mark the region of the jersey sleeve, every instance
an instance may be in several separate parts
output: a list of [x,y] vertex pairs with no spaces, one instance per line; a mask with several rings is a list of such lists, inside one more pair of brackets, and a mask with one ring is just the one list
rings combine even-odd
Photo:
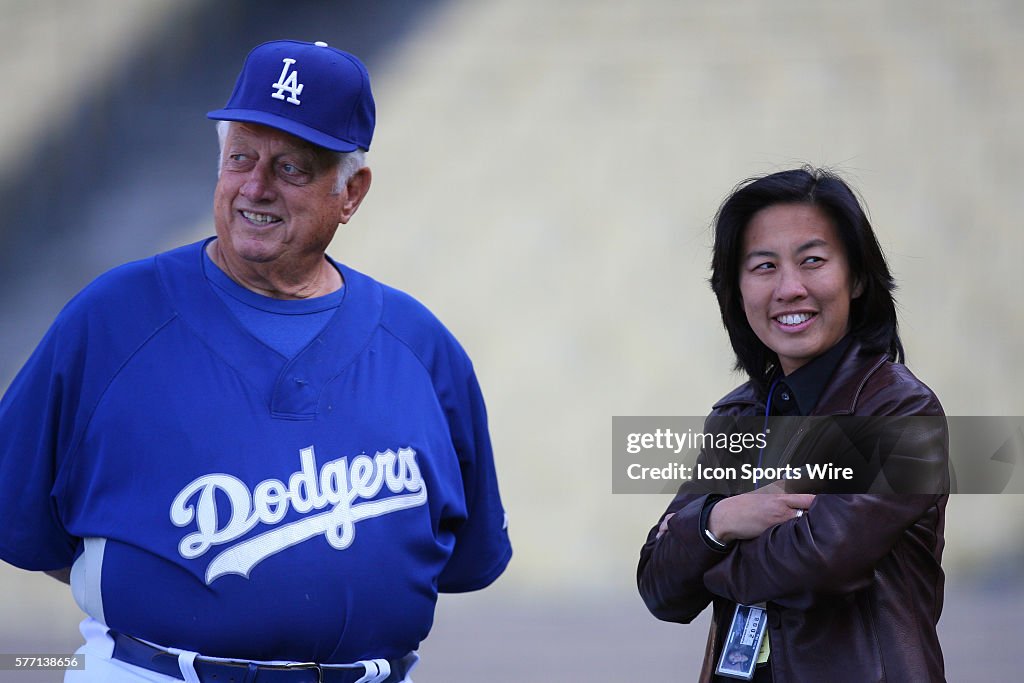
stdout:
[[51,570],[71,566],[77,542],[65,529],[61,521],[55,494],[56,480],[73,436],[73,416],[77,410],[77,388],[82,350],[75,347],[74,334],[65,320],[59,317],[11,384],[0,403],[0,555],[0,559],[27,570]]
[[148,261],[123,265],[99,277],[67,304],[0,400],[0,559],[27,570],[53,570],[71,566],[81,540],[68,530],[73,525],[66,516],[70,496],[90,484],[87,471],[73,474],[75,450],[104,391],[134,349],[172,316],[155,284],[155,274]]
[[507,517],[500,498],[491,443],[488,430],[486,410],[480,387],[467,357],[461,378],[457,373],[450,391],[453,403],[446,406],[453,443],[459,458],[465,494],[468,517],[456,532],[456,541],[453,553],[439,579],[439,590],[446,592],[462,592],[480,589],[490,584],[505,570],[512,552],[507,526]]
[[471,360],[453,335],[421,304],[405,293],[382,285],[385,296],[383,326],[401,339],[417,356],[430,375],[436,396],[443,410],[458,462],[465,503],[465,515],[451,521],[455,542],[450,557],[438,578],[438,590],[444,592],[466,592],[480,589],[490,584],[504,571],[512,555],[506,514],[501,501],[484,400]]

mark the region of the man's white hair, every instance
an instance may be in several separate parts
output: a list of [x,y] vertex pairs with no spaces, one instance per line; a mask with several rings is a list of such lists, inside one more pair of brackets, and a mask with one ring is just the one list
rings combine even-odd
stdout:
[[[324,150],[332,156],[337,166],[338,173],[333,192],[338,193],[344,188],[351,177],[361,168],[365,166],[366,151],[361,148],[351,152],[337,152],[329,150]],[[219,178],[223,162],[223,149],[232,121],[219,120],[216,125],[219,143],[218,164],[218,176]]]

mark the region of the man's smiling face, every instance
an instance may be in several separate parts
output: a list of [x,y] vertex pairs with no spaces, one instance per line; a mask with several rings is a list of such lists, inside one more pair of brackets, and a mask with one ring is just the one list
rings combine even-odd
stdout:
[[333,238],[339,223],[347,219],[344,211],[347,188],[336,188],[338,173],[337,158],[329,152],[282,131],[255,124],[232,123],[224,141],[220,173],[215,192],[214,215],[220,249],[244,261],[263,263],[281,260],[285,263],[323,253]]

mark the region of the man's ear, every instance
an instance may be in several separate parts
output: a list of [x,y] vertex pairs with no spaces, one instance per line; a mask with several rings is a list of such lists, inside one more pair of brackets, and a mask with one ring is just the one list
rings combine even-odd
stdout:
[[346,196],[341,208],[341,214],[339,217],[339,223],[346,224],[356,212],[369,190],[371,184],[372,176],[370,169],[364,166],[355,172],[349,179],[346,184],[345,192]]

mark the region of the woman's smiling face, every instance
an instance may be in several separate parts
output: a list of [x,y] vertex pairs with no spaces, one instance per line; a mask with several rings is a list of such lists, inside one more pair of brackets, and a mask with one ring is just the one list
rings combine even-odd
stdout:
[[849,330],[850,302],[862,293],[859,284],[854,283],[842,244],[834,227],[826,214],[812,204],[774,204],[755,213],[744,231],[740,267],[739,287],[747,320],[759,340],[778,355],[783,373],[787,375],[834,346]]

